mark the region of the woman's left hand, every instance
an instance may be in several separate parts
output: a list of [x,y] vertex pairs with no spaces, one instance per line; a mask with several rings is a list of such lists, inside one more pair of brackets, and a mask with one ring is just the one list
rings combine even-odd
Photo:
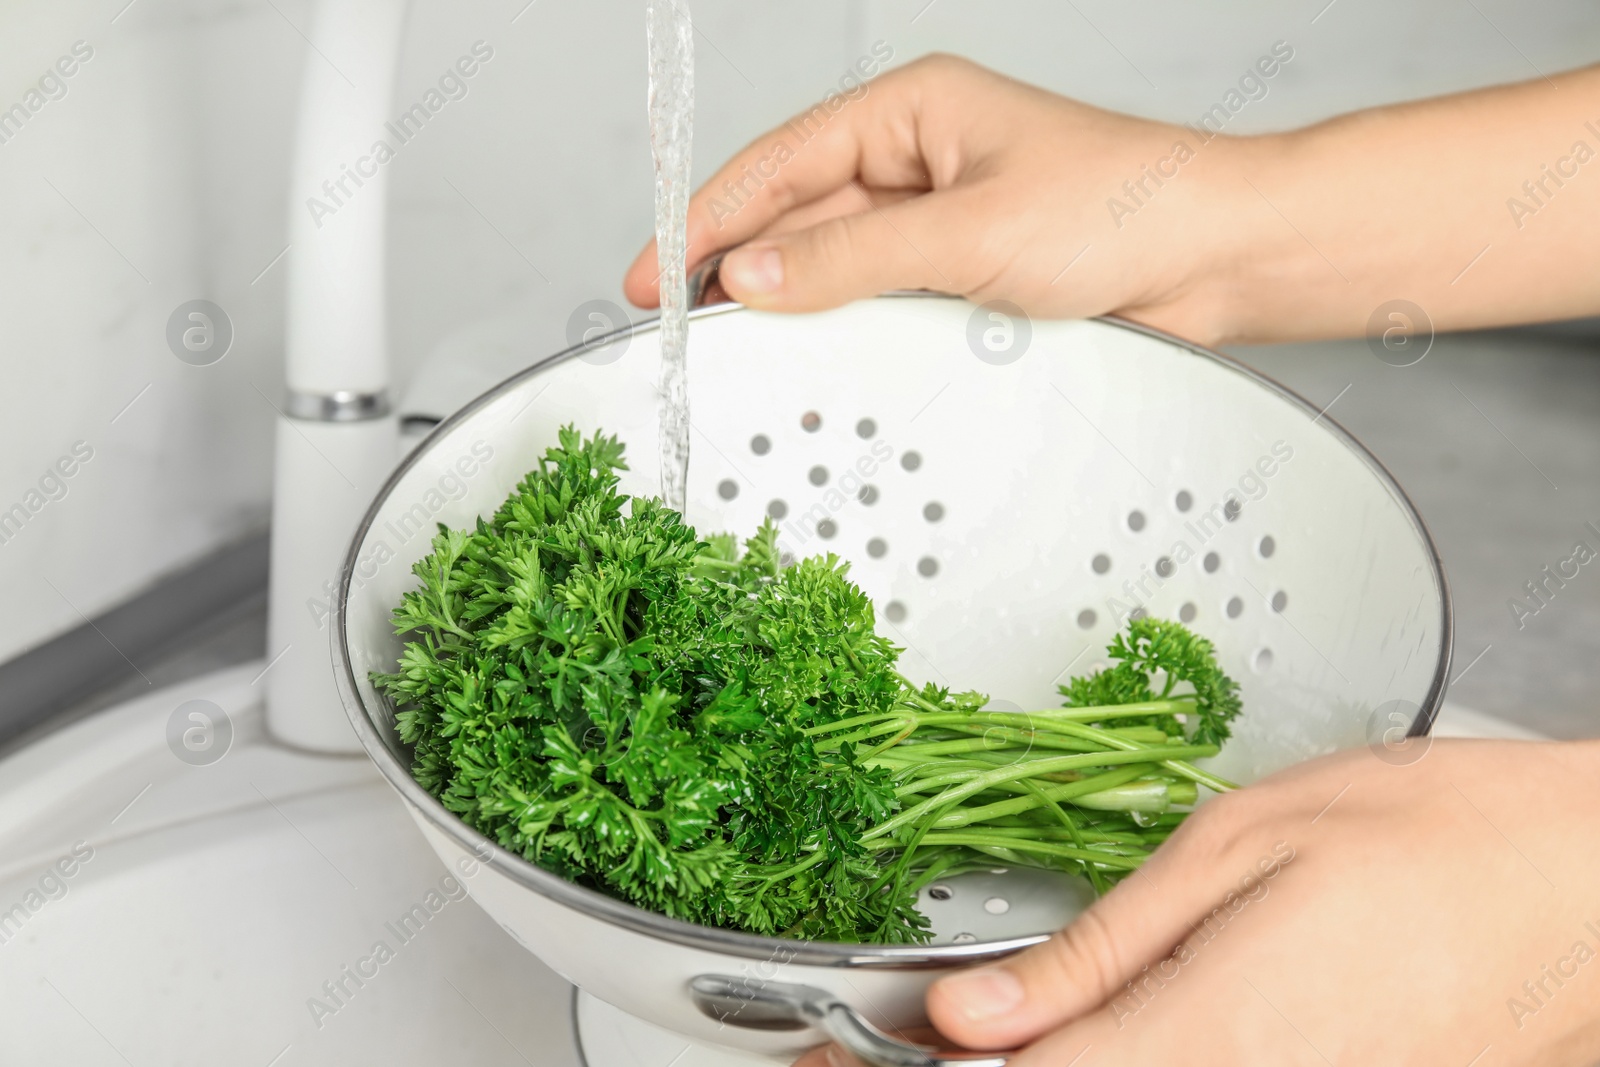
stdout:
[[[927,994],[928,1017],[952,1041],[977,1049],[1021,1048],[1011,1067],[1184,1064],[1188,1067],[1383,1065],[1588,1067],[1600,1055],[1600,742],[1538,743],[1440,740],[1395,760],[1395,753],[1353,750],[1305,763],[1204,805],[1135,873],[1051,940],[1006,961],[944,977]],[[806,1067],[852,1061],[820,1049],[799,1061]]]

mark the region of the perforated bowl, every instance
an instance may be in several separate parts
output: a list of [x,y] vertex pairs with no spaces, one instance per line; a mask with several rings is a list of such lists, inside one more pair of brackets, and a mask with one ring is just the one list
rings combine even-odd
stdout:
[[[687,518],[702,531],[752,532],[765,514],[778,518],[786,553],[837,552],[880,609],[880,629],[905,648],[903,667],[911,678],[988,692],[998,708],[1054,707],[1061,679],[1099,666],[1105,645],[1132,611],[1182,619],[1214,641],[1225,669],[1241,680],[1245,711],[1213,770],[1243,782],[1336,748],[1367,743],[1373,723],[1425,732],[1443,696],[1452,641],[1447,585],[1426,528],[1385,468],[1331,419],[1272,381],[1223,356],[1117,320],[1034,322],[944,296],[881,297],[815,316],[775,316],[726,305],[694,312],[689,338],[693,437]],[[572,884],[492,845],[413,782],[388,702],[368,683],[369,672],[391,670],[401,649],[389,619],[437,522],[463,527],[492,512],[566,423],[619,434],[628,447],[627,493],[657,492],[657,331],[652,321],[546,359],[490,391],[440,425],[389,480],[357,532],[342,580],[334,652],[346,705],[360,739],[439,854],[504,929],[578,986],[624,1011],[702,1042],[786,1057],[816,1043],[827,1018],[718,1011],[715,997],[690,983],[707,975],[749,979],[770,990],[802,986],[882,1028],[919,1021],[923,989],[942,970],[1018,950],[1071,919],[1089,895],[1068,878],[1019,871],[954,878],[923,901],[939,936],[927,947],[842,946],[769,939],[678,923]]]

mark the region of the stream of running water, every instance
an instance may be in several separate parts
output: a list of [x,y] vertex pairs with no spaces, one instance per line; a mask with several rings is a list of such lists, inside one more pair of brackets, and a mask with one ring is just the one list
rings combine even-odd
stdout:
[[686,0],[650,0],[646,9],[649,62],[649,129],[655,175],[655,228],[660,274],[660,378],[661,400],[659,440],[662,496],[668,506],[682,513],[685,509],[690,448],[690,431],[686,357],[688,297],[686,273],[686,224],[689,196],[693,109],[693,29]]

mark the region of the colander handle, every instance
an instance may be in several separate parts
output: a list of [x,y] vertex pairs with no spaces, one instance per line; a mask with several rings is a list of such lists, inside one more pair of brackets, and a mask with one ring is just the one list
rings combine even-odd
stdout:
[[818,1029],[870,1067],[1005,1067],[1008,1054],[942,1051],[896,1039],[879,1030],[848,1004],[827,991],[804,985],[718,975],[702,975],[689,982],[692,998],[701,1012],[725,1025],[762,1030]]
[[689,308],[697,308],[708,304],[725,302],[729,299],[725,291],[721,288],[719,275],[723,254],[719,253],[703,264],[686,279]]

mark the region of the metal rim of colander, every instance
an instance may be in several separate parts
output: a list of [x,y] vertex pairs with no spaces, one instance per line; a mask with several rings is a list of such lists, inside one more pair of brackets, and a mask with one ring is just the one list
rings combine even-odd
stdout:
[[[362,518],[345,559],[333,612],[335,675],[341,699],[362,746],[392,787],[444,834],[498,872],[548,899],[629,930],[675,944],[739,957],[817,966],[881,968],[944,968],[1001,957],[1046,940],[1049,934],[1035,934],[995,941],[929,946],[852,945],[766,937],[688,923],[640,908],[566,880],[501,847],[468,826],[419,785],[381,736],[355,679],[344,622],[351,581],[357,570],[360,548],[386,500],[408,472],[437,441],[501,395],[554,366],[626,335],[637,335],[659,327],[659,316],[646,318],[542,359],[494,386],[439,423],[390,474]],[[1240,373],[1306,411],[1364,460],[1401,505],[1427,550],[1441,595],[1442,654],[1424,701],[1407,734],[1420,737],[1430,729],[1444,698],[1453,651],[1453,614],[1448,583],[1434,540],[1415,506],[1387,468],[1349,431],[1300,395],[1244,363],[1162,331],[1115,316],[1101,316],[1098,321],[1163,341]],[[689,318],[698,319],[745,310],[740,304],[729,302],[692,309]],[[953,296],[920,291],[886,293],[885,298],[960,299]]]

